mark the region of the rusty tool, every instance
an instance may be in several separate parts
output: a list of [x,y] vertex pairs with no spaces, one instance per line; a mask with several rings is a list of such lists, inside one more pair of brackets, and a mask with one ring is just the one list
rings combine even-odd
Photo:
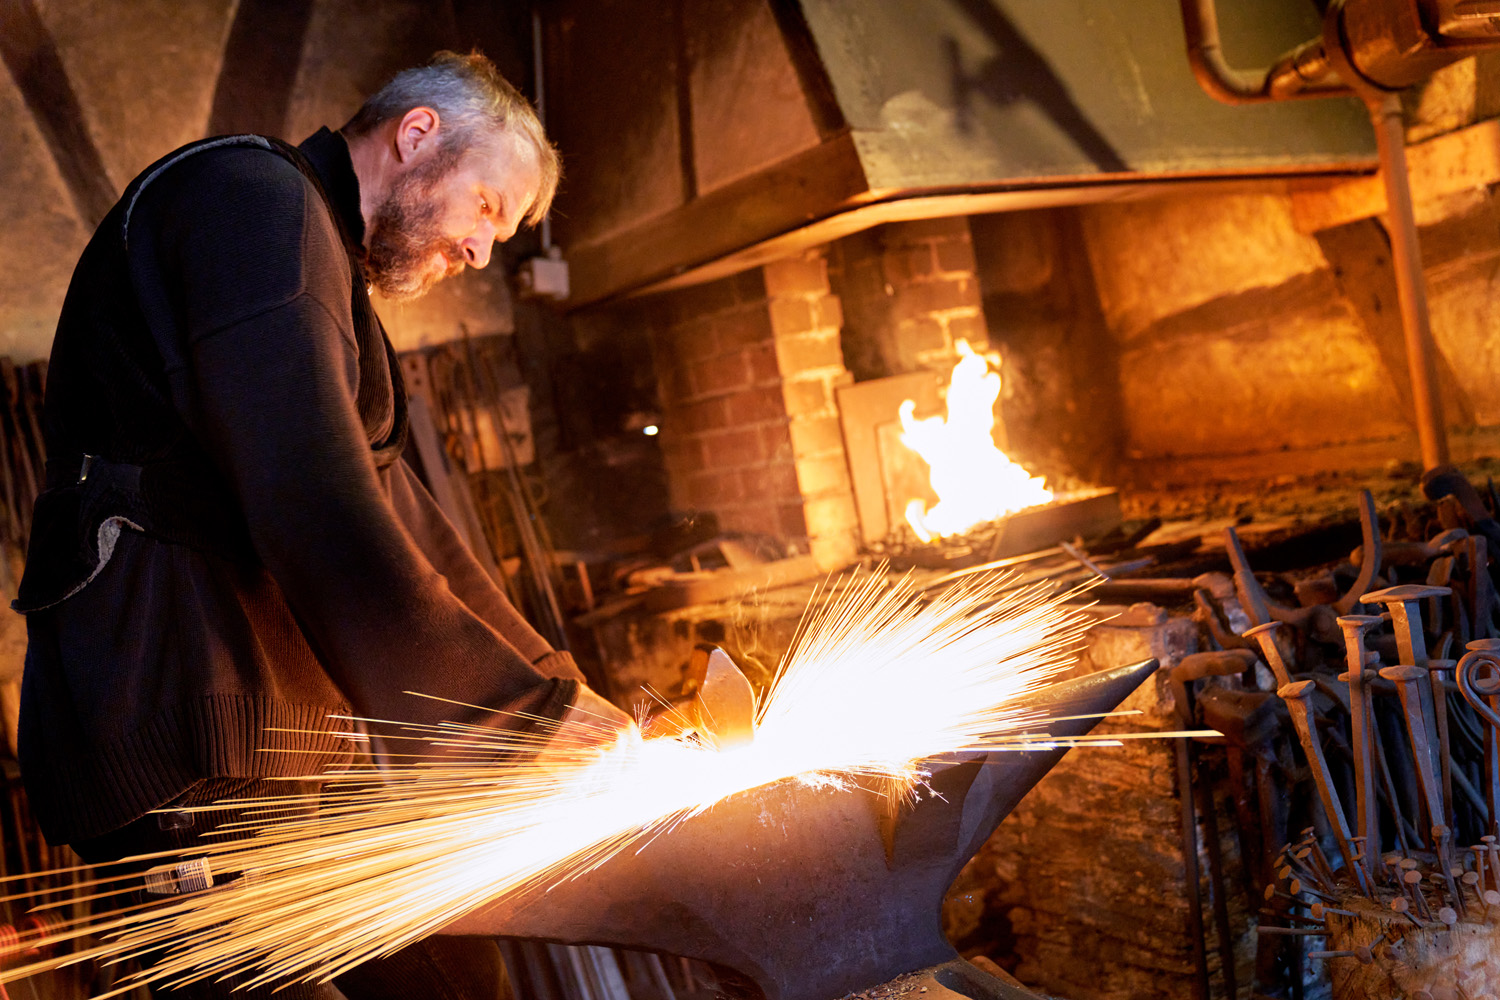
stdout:
[[1468,591],[1469,604],[1468,611],[1473,639],[1488,639],[1497,637],[1495,622],[1496,593],[1489,571],[1488,539],[1482,535],[1468,537],[1463,544],[1470,575]]
[[[622,851],[586,873],[552,886],[529,891],[461,918],[442,933],[594,943],[672,953],[724,965],[750,976],[768,1000],[821,1000],[871,988],[910,972],[930,1000],[1036,1000],[1035,995],[990,977],[960,959],[940,928],[942,900],[954,878],[1001,821],[1064,754],[1067,747],[945,757],[929,763],[932,790],[898,825],[894,866],[888,864],[877,821],[880,798],[860,788],[835,789],[790,779],[741,793],[685,819],[638,850]],[[1058,738],[1084,735],[1155,670],[1153,659],[1052,686],[1016,704],[1051,719],[1047,733]]]
[[[1444,802],[1450,810],[1454,809],[1453,785],[1454,775],[1452,765],[1446,685],[1444,675],[1456,666],[1455,660],[1434,658],[1428,660],[1426,666],[1429,672],[1429,683],[1431,688]],[[1453,818],[1451,814],[1444,817],[1444,822],[1452,826]]]
[[1224,531],[1226,550],[1232,565],[1236,591],[1242,606],[1253,626],[1262,626],[1272,621],[1269,597],[1255,576],[1242,547],[1240,540],[1233,527],[1226,527]]
[[[1446,530],[1424,542],[1383,542],[1381,567],[1398,566],[1423,566],[1434,560],[1451,554],[1454,545],[1469,537],[1469,532],[1463,528],[1455,528]],[[1350,562],[1357,568],[1364,569],[1363,547],[1354,549],[1350,556]]]
[[1281,683],[1277,693],[1284,701],[1291,716],[1330,825],[1334,831],[1345,866],[1352,873],[1361,892],[1372,896],[1370,874],[1355,861],[1348,825],[1318,736],[1311,699],[1315,684],[1311,681],[1293,682],[1276,644],[1276,633],[1285,626],[1278,622],[1272,622],[1247,630],[1246,635],[1256,638],[1261,644],[1265,658]]
[[1329,605],[1317,604],[1296,608],[1284,606],[1272,601],[1256,578],[1234,529],[1230,527],[1225,529],[1226,550],[1234,568],[1234,581],[1236,593],[1253,626],[1275,621],[1293,626],[1303,634],[1310,635],[1322,642],[1338,642],[1338,633],[1335,626],[1336,610]]
[[1376,772],[1372,731],[1374,727],[1373,709],[1365,683],[1364,669],[1368,662],[1364,648],[1364,635],[1384,622],[1380,616],[1348,615],[1339,618],[1338,623],[1344,635],[1348,670],[1338,678],[1349,686],[1356,787],[1356,811],[1358,835],[1364,839],[1365,868],[1373,877],[1376,872],[1374,859],[1378,851],[1379,825],[1375,784]]
[[1422,667],[1400,665],[1379,670],[1380,676],[1396,684],[1406,723],[1419,783],[1419,789],[1432,831],[1430,843],[1436,848],[1439,843],[1439,831],[1448,829],[1443,821],[1446,811],[1441,795],[1428,727],[1421,709],[1421,683],[1428,675]]
[[1484,763],[1484,794],[1489,828],[1494,831],[1500,823],[1500,640],[1486,639],[1468,643],[1468,652],[1457,662],[1456,681],[1461,693],[1485,725],[1483,745]]
[[1361,555],[1365,558],[1355,564],[1360,572],[1350,589],[1334,604],[1335,611],[1343,617],[1360,612],[1363,601],[1362,596],[1373,583],[1383,564],[1382,542],[1373,497],[1369,490],[1361,490],[1359,503],[1362,537]]
[[[1441,769],[1441,752],[1436,742],[1437,726],[1433,692],[1426,668],[1429,659],[1420,611],[1420,602],[1429,598],[1448,596],[1453,592],[1449,588],[1407,584],[1387,588],[1363,595],[1364,603],[1384,604],[1390,613],[1396,638],[1400,663],[1423,669],[1417,689],[1419,696],[1417,701],[1429,740],[1427,750],[1433,771]],[[1433,823],[1447,822],[1445,814],[1440,813],[1433,817]]]

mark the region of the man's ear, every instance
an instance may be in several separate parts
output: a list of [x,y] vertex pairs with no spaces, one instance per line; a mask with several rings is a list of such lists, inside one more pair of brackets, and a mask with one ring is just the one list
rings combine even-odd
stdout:
[[436,142],[440,119],[437,110],[424,106],[419,106],[407,112],[399,122],[396,133],[396,155],[399,161],[405,163],[423,152],[428,144]]

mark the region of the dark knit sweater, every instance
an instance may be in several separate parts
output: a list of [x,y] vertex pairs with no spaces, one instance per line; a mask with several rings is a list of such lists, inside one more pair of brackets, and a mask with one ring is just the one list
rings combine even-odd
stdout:
[[[19,606],[28,611],[29,646],[23,686],[20,757],[35,816],[54,844],[96,837],[162,804],[202,778],[315,774],[347,753],[338,713],[427,724],[450,720],[505,726],[509,709],[559,717],[577,692],[578,670],[525,623],[488,578],[398,453],[406,431],[399,370],[366,295],[356,255],[363,236],[357,181],[343,139],[323,129],[295,152],[233,143],[165,159],[132,184],[85,249],[66,297],[50,362],[44,421],[51,488],[39,500]],[[145,486],[75,482],[83,455],[144,467]],[[406,690],[491,708],[481,712],[405,694]]]

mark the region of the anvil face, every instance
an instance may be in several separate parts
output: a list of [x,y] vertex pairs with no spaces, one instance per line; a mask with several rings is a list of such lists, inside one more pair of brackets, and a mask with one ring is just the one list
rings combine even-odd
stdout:
[[[499,903],[458,920],[443,933],[541,939],[569,944],[597,944],[668,952],[733,967],[757,981],[769,1000],[827,1000],[958,958],[941,931],[941,902],[952,881],[1000,822],[1067,751],[1060,749],[982,754],[934,764],[930,784],[934,793],[892,818],[883,796],[861,789],[830,789],[791,779],[733,796],[633,851],[623,852],[595,870],[549,889]],[[1156,668],[1154,660],[1051,686],[1024,703],[1054,717],[1110,712]],[[1054,737],[1084,735],[1096,722],[1090,718],[1044,725]],[[1021,998],[1029,995],[993,980],[992,996]]]

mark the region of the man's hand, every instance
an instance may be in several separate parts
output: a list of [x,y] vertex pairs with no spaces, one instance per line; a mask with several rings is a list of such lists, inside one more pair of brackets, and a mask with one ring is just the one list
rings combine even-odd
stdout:
[[558,726],[536,758],[538,764],[544,765],[588,757],[596,751],[611,748],[627,740],[640,738],[640,730],[628,715],[588,687],[580,686],[578,696],[559,721]]

